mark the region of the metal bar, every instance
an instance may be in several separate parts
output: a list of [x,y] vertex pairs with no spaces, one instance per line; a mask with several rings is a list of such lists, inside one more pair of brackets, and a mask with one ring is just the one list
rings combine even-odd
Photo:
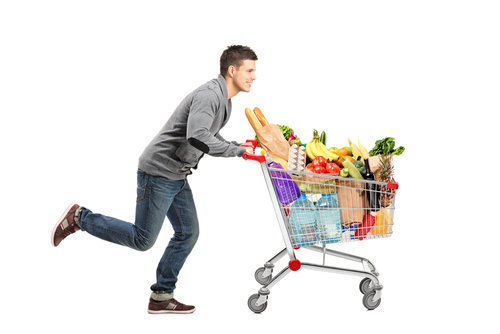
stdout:
[[273,264],[280,260],[280,259],[284,257],[284,256],[287,252],[287,248],[285,248],[281,251],[268,261],[268,263],[273,263]]
[[326,266],[317,265],[317,264],[306,263],[302,262],[301,264],[301,268],[310,269],[318,271],[322,271],[327,272],[347,275],[363,277],[367,277],[371,279],[375,287],[379,285],[379,281],[377,277],[373,274],[369,272],[343,268]]
[[269,169],[266,162],[262,162],[261,166],[264,177],[275,212],[282,234],[286,247],[290,260],[296,260],[295,256],[294,249],[291,243],[284,220],[283,216],[281,212],[281,207],[278,201],[278,196],[275,191],[269,171]]
[[[363,262],[361,261],[365,260],[369,262],[367,259],[358,256],[340,252],[329,249],[326,249],[326,254],[337,257],[342,258],[349,260],[359,262]],[[324,252],[323,248],[316,246],[304,246],[303,248],[322,253]]]

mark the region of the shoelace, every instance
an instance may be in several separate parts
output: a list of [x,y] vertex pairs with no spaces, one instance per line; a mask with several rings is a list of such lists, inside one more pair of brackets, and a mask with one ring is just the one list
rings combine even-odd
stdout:
[[62,237],[64,238],[71,234],[76,232],[76,229],[74,225],[71,225],[69,226],[65,229],[62,230]]

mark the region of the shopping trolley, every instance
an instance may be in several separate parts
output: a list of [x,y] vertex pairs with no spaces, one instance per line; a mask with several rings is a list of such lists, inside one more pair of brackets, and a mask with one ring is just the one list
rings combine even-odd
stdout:
[[[396,194],[399,184],[348,178],[325,174],[318,174],[299,171],[285,170],[272,165],[270,160],[266,160],[265,155],[244,153],[243,159],[259,161],[286,247],[255,271],[255,280],[263,286],[248,299],[248,306],[254,313],[262,313],[267,307],[267,302],[270,290],[289,273],[303,268],[333,273],[363,277],[358,287],[363,295],[362,303],[370,311],[380,306],[383,287],[378,278],[379,274],[372,262],[365,258],[332,250],[325,246],[332,244],[377,239],[390,237],[392,233]],[[335,267],[325,265],[325,255],[332,256],[361,263],[363,270],[358,270]],[[295,251],[302,248],[323,254],[323,265],[303,262],[296,258]],[[287,254],[289,258],[288,266],[273,276],[273,270],[276,262]],[[247,140],[255,148],[258,143],[254,140]]]

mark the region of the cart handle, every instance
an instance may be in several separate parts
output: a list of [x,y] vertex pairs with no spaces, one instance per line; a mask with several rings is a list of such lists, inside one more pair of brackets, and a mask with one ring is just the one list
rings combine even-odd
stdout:
[[[260,154],[250,154],[247,152],[246,152],[242,154],[242,158],[246,160],[252,160],[257,161],[261,163],[266,161],[266,159],[264,155]],[[244,145],[247,143],[249,143],[254,150],[257,146],[257,140],[251,139],[246,140],[246,143],[242,145],[243,146],[247,146],[249,145]]]

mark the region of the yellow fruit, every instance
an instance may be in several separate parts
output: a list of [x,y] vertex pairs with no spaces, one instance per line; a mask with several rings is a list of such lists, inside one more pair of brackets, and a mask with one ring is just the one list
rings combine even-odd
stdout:
[[392,227],[392,221],[390,213],[386,210],[382,209],[376,212],[376,222],[374,226],[372,227],[371,232],[372,235],[377,236],[388,234],[391,231]]

